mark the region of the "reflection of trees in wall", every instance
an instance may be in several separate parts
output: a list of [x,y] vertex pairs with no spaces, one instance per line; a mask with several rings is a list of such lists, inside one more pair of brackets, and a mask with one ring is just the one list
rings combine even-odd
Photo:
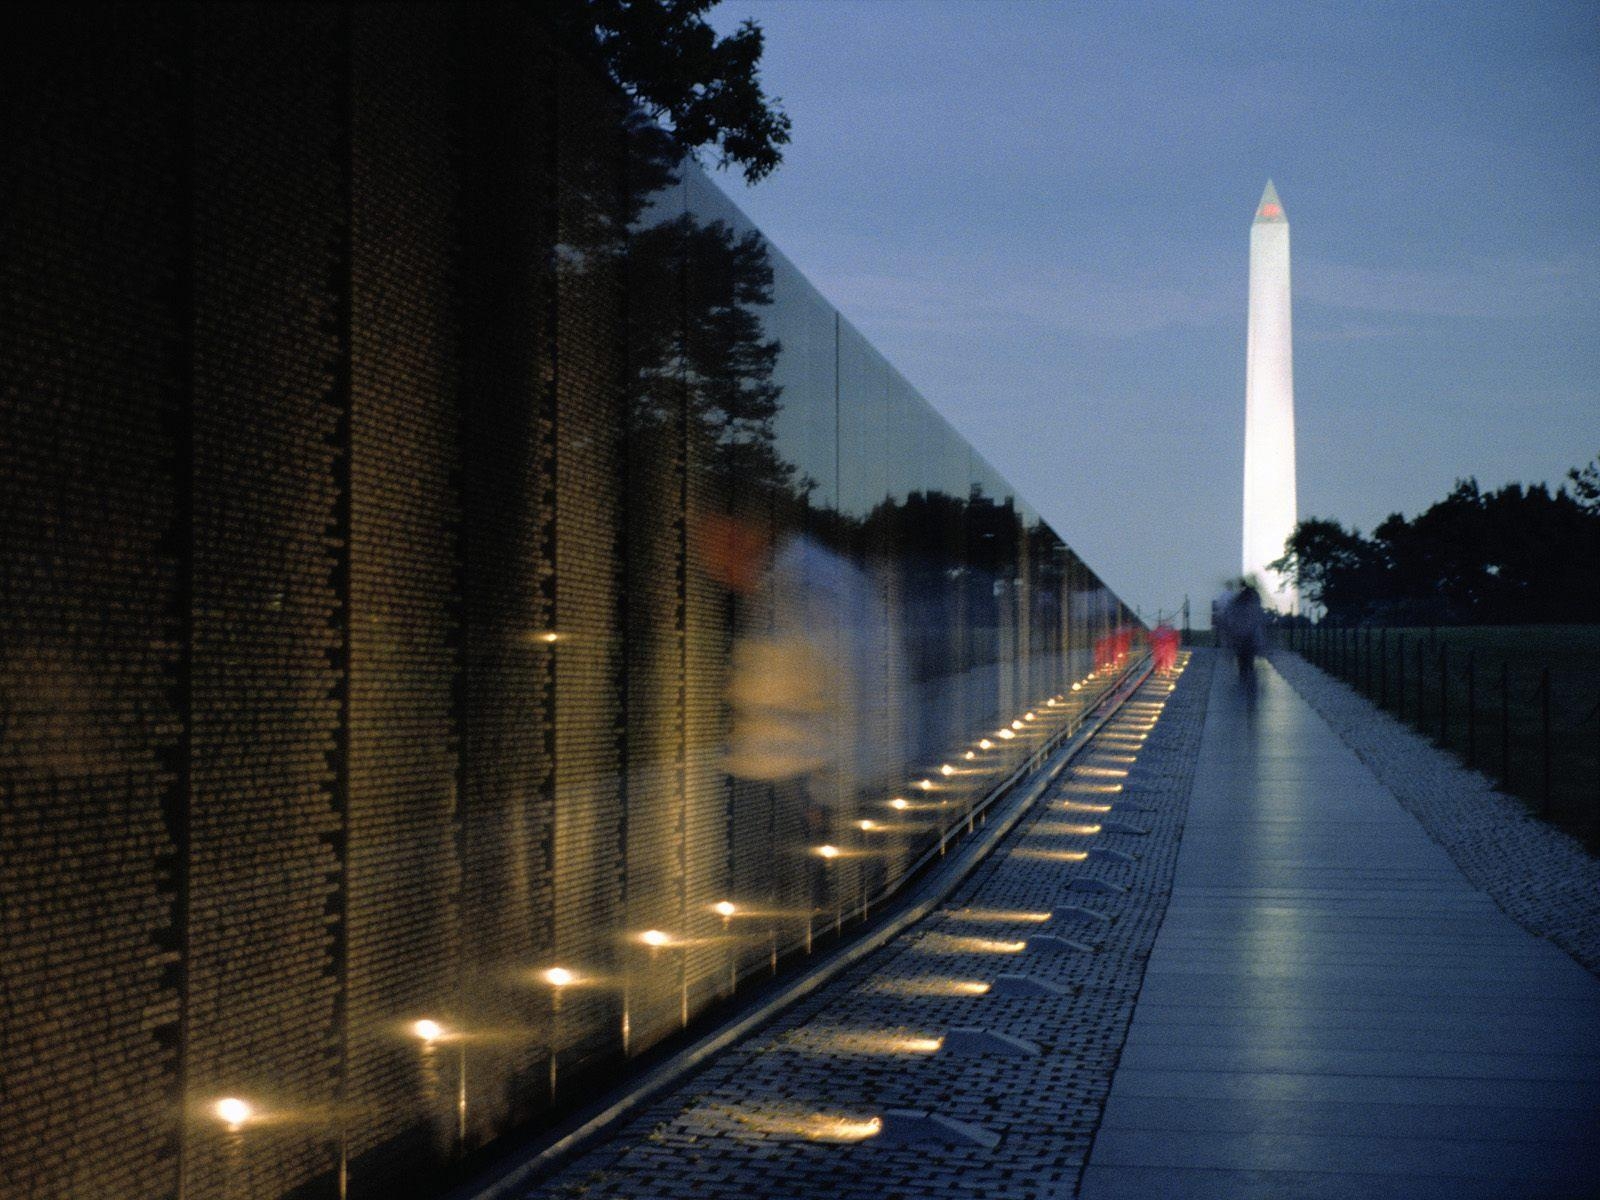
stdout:
[[633,418],[631,435],[649,441],[683,436],[710,449],[705,466],[721,487],[783,492],[797,485],[795,468],[779,455],[773,423],[780,409],[781,387],[771,379],[783,346],[765,337],[760,312],[772,304],[773,272],[765,241],[755,229],[740,233],[722,220],[703,221],[683,209],[683,153],[670,136],[635,112],[625,126],[629,187],[618,197],[601,162],[594,173],[563,180],[563,189],[584,189],[592,199],[568,206],[578,218],[565,226],[557,266],[566,275],[626,271],[630,296],[628,389]]

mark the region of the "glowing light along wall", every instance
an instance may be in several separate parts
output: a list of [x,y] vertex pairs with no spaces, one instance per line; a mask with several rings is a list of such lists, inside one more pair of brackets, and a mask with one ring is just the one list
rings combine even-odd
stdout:
[[[706,1009],[857,915],[1096,692],[1096,656],[1132,618],[1064,543],[690,163],[557,48],[525,5],[259,6],[46,11],[2,46],[19,112],[5,167],[0,495],[0,916],[6,1116],[0,1127],[7,1197],[336,1197],[425,1191],[445,1163],[550,1114]],[[803,769],[734,759],[742,662],[798,663],[785,681],[833,705]],[[774,550],[771,569],[742,580],[737,546]]]
[[1270,179],[1257,208],[1250,236],[1242,572],[1256,577],[1263,588],[1262,602],[1287,613],[1298,603],[1293,587],[1266,566],[1283,555],[1285,541],[1293,532],[1297,519],[1294,420],[1289,224],[1281,202]]

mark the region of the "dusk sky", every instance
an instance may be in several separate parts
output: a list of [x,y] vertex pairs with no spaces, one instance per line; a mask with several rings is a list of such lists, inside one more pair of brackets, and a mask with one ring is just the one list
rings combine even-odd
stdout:
[[730,171],[717,181],[799,268],[1014,485],[1127,602],[1151,616],[1192,596],[1197,620],[1240,556],[1247,265],[1249,225],[1267,178],[1275,180],[1292,228],[1299,511],[1370,528],[1393,510],[1411,515],[1472,474],[1485,486],[1559,479],[1600,449],[1600,4],[1151,4],[985,0],[724,0],[711,17],[723,32],[753,16],[767,33],[762,79],[793,119],[793,141],[777,174],[751,189]]

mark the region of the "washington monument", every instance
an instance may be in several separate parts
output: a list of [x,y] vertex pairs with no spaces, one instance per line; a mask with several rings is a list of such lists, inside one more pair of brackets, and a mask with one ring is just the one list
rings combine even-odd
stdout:
[[1289,225],[1278,194],[1269,179],[1256,211],[1250,236],[1242,570],[1246,577],[1254,575],[1260,586],[1263,604],[1283,612],[1294,611],[1298,599],[1291,584],[1266,567],[1284,554],[1284,544],[1297,524],[1292,352]]

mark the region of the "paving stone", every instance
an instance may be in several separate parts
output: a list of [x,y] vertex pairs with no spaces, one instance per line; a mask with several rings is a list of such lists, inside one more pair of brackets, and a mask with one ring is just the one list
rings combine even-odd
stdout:
[[1252,690],[1215,671],[1167,918],[1153,950],[1079,1193],[1086,1200],[1134,1196],[1600,1196],[1600,983],[1571,959],[1520,931],[1314,710],[1274,669],[1263,667]]
[[[1005,842],[967,879],[942,909],[718,1057],[692,1079],[646,1108],[598,1147],[526,1195],[530,1197],[743,1200],[759,1197],[847,1200],[1073,1196],[1107,1095],[1170,888],[1209,690],[1210,659],[1182,674],[1175,691],[1154,679],[1133,698],[1140,720],[1112,723],[1111,733],[1138,728],[1147,737],[1079,758],[1053,785]],[[1065,837],[1030,830],[1073,820],[1056,805],[1069,797],[1143,813],[1139,860],[1127,862],[1055,862],[1010,854],[1018,844],[1094,847],[1105,835]],[[985,1130],[994,1145],[851,1143],[872,1119],[903,1108]],[[937,1039],[964,1026],[1037,1047],[1037,1054],[936,1053]],[[998,979],[1023,975],[1043,985],[1042,994],[1007,996]],[[1091,931],[1098,945],[1070,952],[1042,951],[1041,938],[1073,942]],[[955,984],[989,984],[986,994],[963,994]]]
[[1600,975],[1600,859],[1589,856],[1575,839],[1531,815],[1520,801],[1497,791],[1483,774],[1465,769],[1455,758],[1342,683],[1290,652],[1274,655],[1273,665],[1443,849],[1468,880],[1484,891],[1524,928],[1564,949],[1590,972]]

